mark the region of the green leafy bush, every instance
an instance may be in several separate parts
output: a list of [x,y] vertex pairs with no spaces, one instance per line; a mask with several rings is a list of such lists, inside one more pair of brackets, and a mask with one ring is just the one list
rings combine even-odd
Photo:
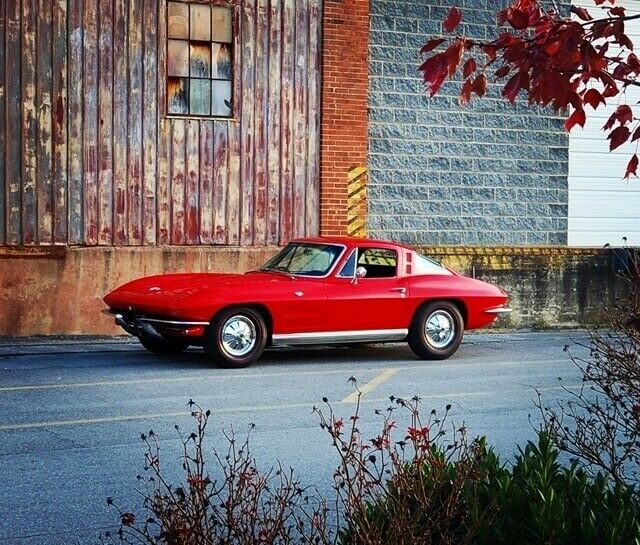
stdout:
[[472,542],[479,545],[507,544],[532,545],[546,544],[569,545],[616,545],[640,543],[640,510],[631,489],[621,484],[612,484],[600,476],[593,479],[574,462],[569,468],[558,464],[558,451],[546,433],[539,433],[537,444],[531,442],[519,453],[512,467],[500,465],[497,457],[489,451],[483,459],[483,480],[467,489],[467,499],[474,519],[481,520],[489,509],[492,513],[490,524],[476,524],[477,532]]

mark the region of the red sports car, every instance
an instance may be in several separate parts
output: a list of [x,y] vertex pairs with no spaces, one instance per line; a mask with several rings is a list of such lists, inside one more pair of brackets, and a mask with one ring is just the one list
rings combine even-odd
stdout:
[[312,237],[293,240],[260,269],[243,274],[188,273],[151,276],[132,281],[112,291],[104,299],[117,324],[136,337],[147,350],[161,354],[177,353],[192,345],[202,346],[214,364],[225,367],[245,367],[256,361],[267,346],[341,344],[406,341],[417,356],[424,359],[446,359],[460,346],[464,330],[486,327],[500,315],[509,312],[506,293],[493,285],[459,275],[436,261],[400,244],[376,240],[344,237]]

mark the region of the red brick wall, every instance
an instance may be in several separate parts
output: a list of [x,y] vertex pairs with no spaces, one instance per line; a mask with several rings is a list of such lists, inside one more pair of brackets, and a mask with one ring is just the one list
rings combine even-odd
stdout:
[[320,180],[320,229],[322,235],[336,235],[347,234],[347,175],[350,168],[367,165],[368,139],[368,53],[369,31],[369,0],[324,0],[323,30],[322,93]]

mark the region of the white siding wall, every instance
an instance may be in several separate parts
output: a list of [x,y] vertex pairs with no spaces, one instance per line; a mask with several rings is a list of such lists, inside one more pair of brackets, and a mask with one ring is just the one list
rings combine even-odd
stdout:
[[[617,105],[615,98],[612,103],[599,107],[595,112],[587,105],[587,122],[583,130],[577,127],[570,133],[569,154],[568,246],[601,246],[608,243],[614,246],[624,245],[623,237],[627,237],[627,245],[640,246],[640,179],[632,178],[628,181],[623,179],[627,164],[636,147],[624,145],[613,152],[608,151],[608,141],[602,127]],[[640,20],[635,20],[627,23],[627,32],[640,50]],[[618,0],[617,4],[626,7],[628,13],[640,11],[640,2],[632,0]],[[589,8],[594,17],[602,17],[601,10],[593,8],[593,0],[576,0],[574,4]],[[629,88],[627,92],[627,102],[632,105],[640,101],[640,88]],[[640,105],[635,111],[640,113]]]

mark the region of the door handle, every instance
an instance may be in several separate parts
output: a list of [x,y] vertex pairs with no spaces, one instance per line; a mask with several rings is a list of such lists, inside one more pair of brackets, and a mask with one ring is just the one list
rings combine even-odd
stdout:
[[402,287],[397,287],[395,288],[391,288],[390,291],[397,292],[398,292],[403,295],[406,293],[406,288]]

